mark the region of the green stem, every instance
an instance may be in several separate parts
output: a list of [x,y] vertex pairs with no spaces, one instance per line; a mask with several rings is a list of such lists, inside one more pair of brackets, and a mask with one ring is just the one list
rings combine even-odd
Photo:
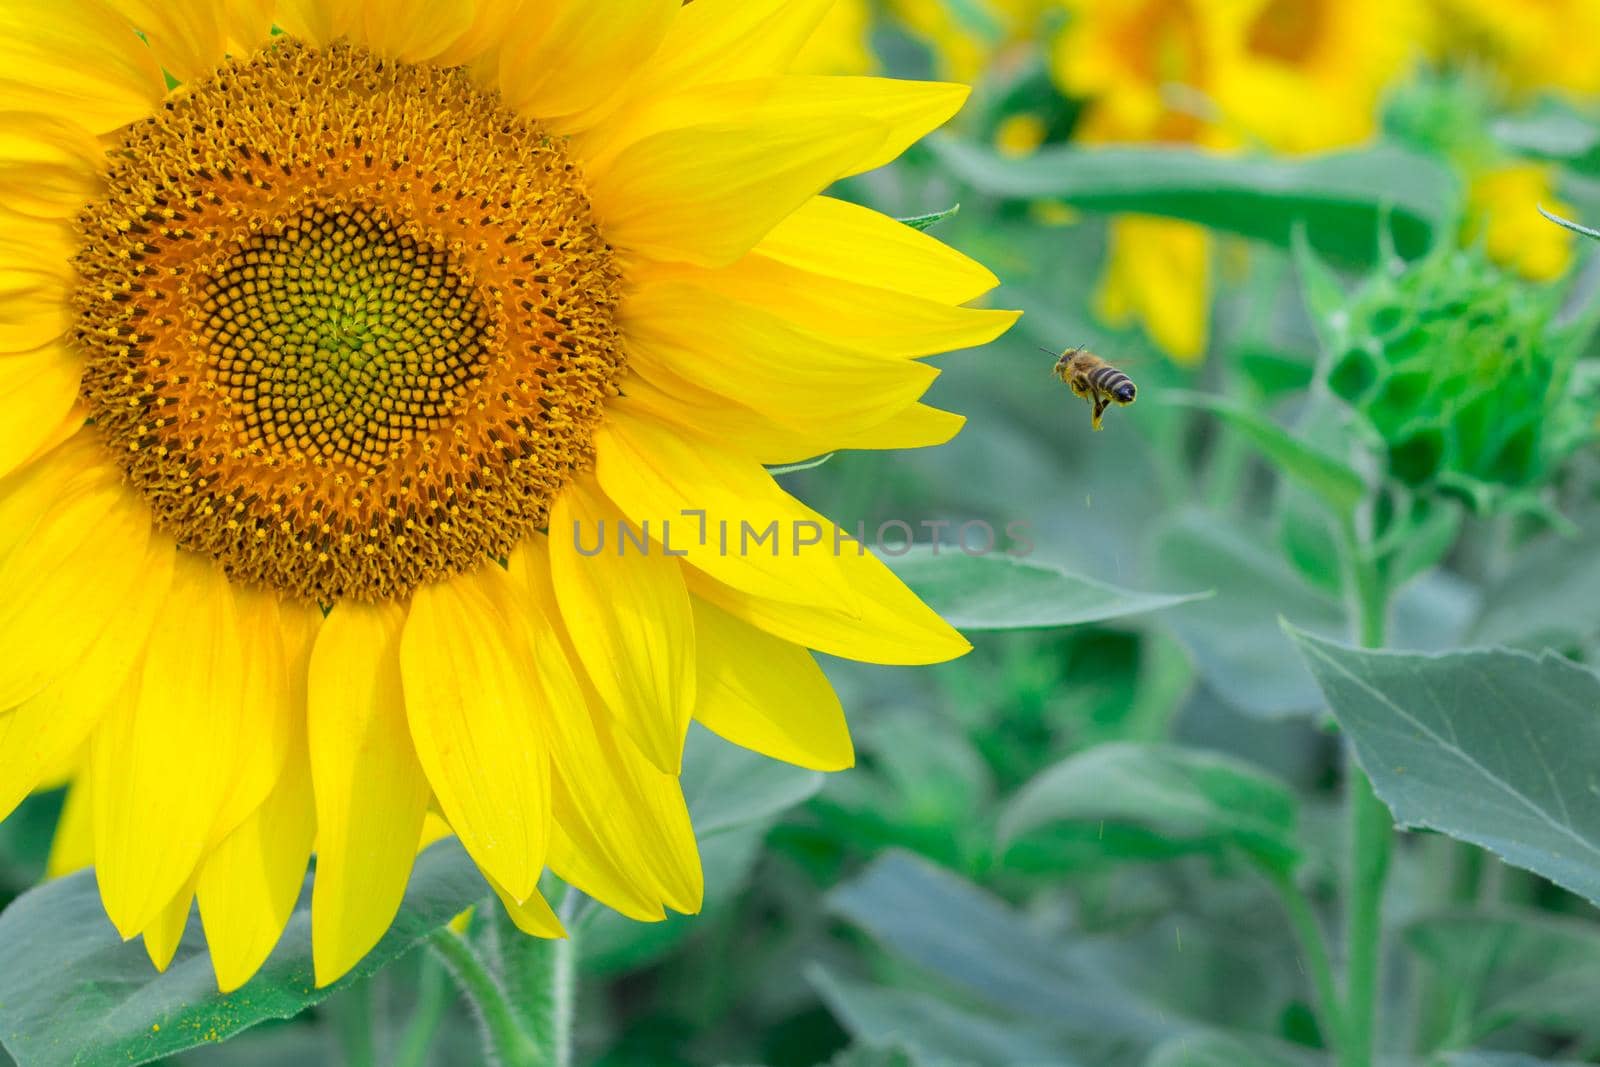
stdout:
[[509,997],[526,1030],[539,1042],[543,1063],[555,1067],[570,1067],[572,1060],[572,1035],[575,1001],[575,925],[572,918],[578,895],[570,890],[561,903],[561,916],[569,934],[565,939],[546,939],[527,935],[517,929],[503,908],[495,907],[491,914]]
[[1316,999],[1317,1018],[1325,1041],[1332,1047],[1341,1046],[1344,1025],[1335,975],[1323,930],[1308,899],[1291,874],[1286,872],[1273,872],[1271,876],[1307,963]]
[[477,1011],[489,1061],[501,1067],[547,1067],[548,1062],[538,1044],[525,1030],[504,989],[471,943],[447,928],[442,928],[429,935],[429,945]]
[[347,1067],[374,1067],[378,1063],[374,1037],[375,994],[373,980],[369,978],[355,983],[344,996],[337,1024],[340,1043]]
[[448,977],[444,967],[434,955],[424,954],[422,958],[417,1001],[410,1022],[400,1037],[394,1060],[394,1067],[425,1067],[430,1049],[449,1004],[448,994]]
[[[1348,863],[1345,996],[1343,1004],[1344,1038],[1339,1047],[1339,1067],[1368,1067],[1372,1064],[1382,957],[1382,901],[1392,845],[1393,821],[1387,807],[1379,800],[1349,748],[1346,761]],[[1385,641],[1388,606],[1387,590],[1372,560],[1367,556],[1351,522],[1346,524],[1345,540],[1358,642],[1364,648],[1381,648]]]

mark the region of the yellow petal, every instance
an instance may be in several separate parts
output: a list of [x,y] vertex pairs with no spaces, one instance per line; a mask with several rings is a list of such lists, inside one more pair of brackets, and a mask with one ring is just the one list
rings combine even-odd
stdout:
[[[189,82],[214,70],[225,58],[227,35],[223,20],[227,4],[214,2],[201,3],[164,0],[113,0],[128,22],[143,34],[161,67],[172,74],[179,82]],[[269,24],[261,28],[263,33],[270,29]]]
[[472,26],[476,5],[470,0],[387,0],[381,3],[366,3],[362,12],[360,43],[377,54],[407,62],[419,62],[431,59],[450,49]]
[[[671,393],[632,372],[620,383],[625,400],[616,403],[638,417],[672,426],[687,434],[745,454],[763,464],[783,464],[809,459],[841,447],[841,441],[854,435],[842,435],[829,425],[791,426],[782,424],[745,406],[683,382],[673,382]],[[855,432],[870,435],[871,427]]]
[[[590,475],[572,481],[554,503],[548,523],[556,535],[551,542],[550,565],[560,613],[587,674],[614,718],[659,768],[676,774],[695,700],[693,619],[679,563],[658,553],[617,552],[618,538],[628,521],[598,490]],[[612,548],[590,556],[579,548],[609,534]]]
[[145,929],[190,880],[215,827],[217,814],[234,784],[241,735],[243,661],[233,589],[214,562],[182,551],[176,554],[171,590],[153,628],[140,666],[95,733],[90,755],[94,788],[96,872],[107,913],[124,937]]
[[807,768],[828,772],[853,766],[854,753],[842,707],[826,677],[806,649],[774,637],[697,598],[694,605],[701,695],[694,717],[727,740],[770,757]]
[[478,866],[519,901],[532,895],[544,864],[550,814],[550,767],[542,720],[551,712],[540,701],[522,626],[504,613],[506,573],[491,563],[473,574],[421,587],[414,595],[400,647],[407,716],[416,752],[443,813]]
[[268,797],[208,855],[196,886],[200,912],[220,990],[226,994],[246,982],[267,958],[286,926],[300,892],[316,831],[316,815],[306,737],[306,699],[310,653],[321,611],[287,603],[279,615],[284,634],[286,682],[284,699],[288,707],[286,749],[281,771]]
[[175,549],[169,537],[153,536],[141,560],[139,582],[121,602],[80,659],[42,691],[0,718],[0,817],[10,813],[25,796],[40,785],[42,778],[79,750],[115,699],[126,699],[126,684],[143,654],[145,644],[159,612],[165,608],[174,568]]
[[277,0],[275,19],[278,26],[287,34],[314,46],[321,47],[358,29],[364,29],[362,13],[365,0]]
[[691,592],[743,620],[782,639],[843,658],[881,664],[918,665],[948,661],[970,652],[970,644],[914,595],[883,563],[865,549],[858,556],[856,544],[846,543],[839,555],[840,567],[858,593],[859,615],[845,614],[824,601],[802,604],[751,595],[691,569],[685,575]]
[[259,808],[278,783],[296,730],[303,729],[304,700],[290,698],[278,593],[252,586],[239,586],[235,595],[241,646],[245,650],[243,688],[240,694],[242,732],[234,783],[213,827],[213,841],[220,841]]
[[727,399],[789,427],[825,425],[842,434],[875,425],[922,397],[939,372],[927,364],[870,353],[807,332],[762,307],[730,301],[725,295],[680,281],[671,280],[641,285],[626,298],[620,316],[632,370],[667,393],[682,392],[683,382],[696,391]]
[[70,260],[74,250],[70,234],[64,223],[19,218],[6,220],[0,228],[0,354],[28,352],[57,341],[71,328],[72,317],[69,299],[74,280]]
[[[611,0],[604,4],[565,2],[534,5],[511,25],[498,53],[497,86],[505,103],[514,110],[546,121],[582,112],[608,100],[631,74],[656,51],[680,4],[679,0]],[[571,124],[557,124],[556,128],[563,133]]]
[[154,52],[136,35],[130,22],[105,0],[9,0],[0,7],[0,111],[41,111],[74,121],[96,134],[104,134],[147,115],[159,105],[165,94],[165,82]]
[[59,342],[32,352],[0,357],[0,403],[9,415],[0,424],[0,475],[10,472],[33,456],[56,435],[76,402],[83,360]]
[[46,878],[58,878],[90,866],[93,860],[92,781],[85,766],[77,774],[67,791],[62,811],[57,823],[46,865]]
[[921,448],[946,443],[959,433],[966,421],[964,416],[919,403],[906,408],[881,424],[838,438],[832,446],[837,449],[853,449],[876,450]]
[[834,525],[783,491],[759,464],[726,454],[713,445],[698,443],[634,416],[623,404],[616,403],[595,435],[596,474],[603,491],[631,520],[657,540],[656,550],[676,554],[720,581],[751,594],[781,600],[836,603],[851,611],[857,598],[842,573],[833,548]]
[[0,205],[13,212],[43,219],[72,219],[99,190],[105,163],[104,153],[93,136],[81,126],[51,115],[12,112],[0,115]]
[[684,6],[672,23],[661,46],[629,86],[629,95],[636,101],[654,98],[686,87],[775,75],[785,71],[815,30],[835,0],[700,0]]
[[733,261],[757,243],[776,224],[882,143],[886,132],[879,125],[849,126],[827,118],[777,124],[757,116],[747,121],[699,126],[652,135],[626,148],[601,173],[590,173],[590,192],[595,214],[608,241],[621,249],[656,259],[716,266]]
[[222,0],[220,16],[229,52],[233,54],[248,54],[256,50],[269,41],[272,33],[277,0]]
[[1107,265],[1097,297],[1098,311],[1113,326],[1138,320],[1150,337],[1178,363],[1193,364],[1204,357],[1209,328],[1211,235],[1203,226],[1179,220],[1132,215],[1114,218],[1108,237]]
[[862,285],[882,287],[948,304],[963,304],[999,285],[999,281],[987,268],[925,234],[866,207],[822,196],[812,198],[775,226],[756,248],[761,255],[810,272]]
[[1020,312],[954,306],[876,286],[865,285],[820,275],[752,252],[728,267],[713,271],[679,267],[676,275],[700,288],[778,316],[805,333],[826,341],[886,355],[917,357],[985,344],[1004,333],[1020,317]]
[[536,888],[526,899],[519,901],[492,879],[486,879],[500,900],[517,928],[527,935],[548,939],[566,938],[567,933],[559,919]]
[[171,962],[180,943],[187,924],[194,898],[194,884],[192,878],[142,931],[144,946],[153,965],[158,972],[164,972]]
[[244,984],[267,958],[285,928],[302,887],[317,824],[307,756],[301,740],[275,788],[262,805],[239,826],[205,859],[198,884],[200,911],[220,991],[226,993]]
[[104,463],[85,472],[33,517],[31,527],[0,564],[0,647],[7,649],[0,661],[0,708],[13,707],[41,692],[85,655],[142,578],[146,545],[150,538],[150,515],[140,499],[120,483],[120,473]]
[[399,908],[411,870],[430,793],[406,725],[400,665],[403,612],[398,606],[344,601],[335,607],[318,632],[309,667],[307,721],[309,761],[315,796],[318,859],[313,891],[313,961],[318,986],[326,985],[344,974],[379,940]]
[[703,888],[697,845],[676,775],[660,770],[617,730],[585,673],[572,667],[579,661],[569,633],[547,610],[557,600],[551,580],[547,539],[535,534],[511,557],[509,571],[536,664],[536,676],[549,706],[563,712],[549,716],[548,727],[555,774],[552,790],[553,810],[562,846],[552,845],[551,866],[559,875],[625,914],[659,918],[663,901],[685,913],[699,909]]

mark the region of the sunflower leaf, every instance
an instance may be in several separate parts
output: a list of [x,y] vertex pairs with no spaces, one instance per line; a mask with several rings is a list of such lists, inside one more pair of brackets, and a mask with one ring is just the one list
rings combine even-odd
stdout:
[[1046,148],[1016,160],[984,147],[942,137],[927,142],[953,172],[983,194],[1019,200],[1056,199],[1086,211],[1143,213],[1196,222],[1217,230],[1288,246],[1297,224],[1303,224],[1311,244],[1322,254],[1346,265],[1374,265],[1381,255],[1380,230],[1387,220],[1397,252],[1409,258],[1423,254],[1449,226],[1460,193],[1455,178],[1435,159],[1391,146],[1299,159],[1229,156],[1184,147]]
[[1160,610],[1210,596],[1207,592],[1180,594],[1147,593],[1124,589],[1044,563],[995,553],[975,557],[954,546],[916,546],[895,556],[884,551],[884,560],[916,594],[953,626],[964,631],[1010,630],[1081,625]]
[[1430,655],[1359,650],[1286,628],[1320,686],[1334,716],[1353,741],[1358,760],[1401,826],[1433,829],[1490,850],[1514,865],[1525,868],[1600,904],[1600,797],[1594,787],[1591,754],[1600,748],[1600,674],[1551,653],[1536,655],[1504,649],[1482,649]]
[[198,922],[192,914],[177,957],[165,973],[155,973],[140,943],[122,942],[104,916],[93,873],[86,870],[28,891],[0,915],[0,1017],[0,1040],[20,1065],[43,1067],[106,1063],[140,1064],[204,1044],[214,1044],[264,1020],[288,1018],[387,965],[484,895],[483,879],[456,841],[437,842],[419,857],[399,915],[378,945],[340,982],[319,990],[314,984],[310,946],[309,883],[280,943],[256,977],[233,994],[219,995]]
[[960,204],[958,203],[944,210],[926,214],[898,219],[901,223],[920,231],[924,231],[958,214],[960,210]]

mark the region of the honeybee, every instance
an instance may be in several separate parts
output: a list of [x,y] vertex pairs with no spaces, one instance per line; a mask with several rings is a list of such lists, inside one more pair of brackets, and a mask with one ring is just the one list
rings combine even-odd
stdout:
[[[1071,388],[1073,394],[1092,403],[1092,428],[1097,431],[1102,429],[1102,416],[1107,407],[1113,403],[1124,406],[1134,403],[1137,395],[1137,387],[1127,375],[1105,360],[1079,347],[1065,350],[1057,359],[1052,373]],[[1057,354],[1048,349],[1040,349],[1051,355]]]

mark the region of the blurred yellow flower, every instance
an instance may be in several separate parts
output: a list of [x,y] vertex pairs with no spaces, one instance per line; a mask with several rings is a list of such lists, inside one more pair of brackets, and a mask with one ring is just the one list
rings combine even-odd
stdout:
[[1096,311],[1110,324],[1121,327],[1137,320],[1151,339],[1176,361],[1189,365],[1203,359],[1209,327],[1212,238],[1208,230],[1198,224],[1165,218],[1125,214],[1112,221],[1109,232],[1110,251],[1106,270],[1096,296]]
[[[1227,21],[1218,17],[1215,6],[1196,0],[1136,0],[1114,4],[1085,0],[1062,0],[1070,18],[1051,53],[1052,76],[1063,92],[1088,101],[1078,137],[1088,143],[1163,141],[1221,144],[1221,130],[1209,120],[1209,100],[1228,49]],[[1114,326],[1138,322],[1151,339],[1178,362],[1191,363],[1202,359],[1209,330],[1211,237],[1202,226],[1156,217],[1128,216],[1114,220],[1108,232],[1107,264],[1097,295],[1098,312]]]
[[933,56],[937,76],[971,84],[981,80],[1004,48],[1030,37],[1042,12],[1051,5],[1045,0],[962,0],[955,2],[940,0],[889,0],[888,8],[892,16],[915,37],[927,45]]
[[1375,131],[1381,94],[1410,60],[1426,21],[1416,0],[1249,0],[1228,9],[1239,22],[1229,29],[1229,40],[1236,46],[1217,74],[1216,104],[1230,130],[1242,141],[1290,153],[1321,151],[1363,141]]
[[1600,93],[1600,2],[1584,0],[1431,0],[1437,45],[1446,55],[1474,57],[1492,69],[1515,94],[1554,89],[1579,94]]
[[1048,132],[1047,124],[1039,116],[1029,113],[1022,113],[1009,116],[1002,120],[995,134],[995,146],[1002,155],[1012,158],[1027,156],[1036,150],[1044,141]]
[[1480,172],[1471,183],[1468,199],[1468,220],[1465,236],[1469,241],[1481,238],[1491,259],[1533,281],[1546,281],[1562,276],[1573,262],[1572,233],[1545,220],[1537,211],[1538,205],[1564,217],[1574,214],[1571,206],[1557,198],[1553,183],[1553,168],[1546,164],[1520,161],[1502,164]]

